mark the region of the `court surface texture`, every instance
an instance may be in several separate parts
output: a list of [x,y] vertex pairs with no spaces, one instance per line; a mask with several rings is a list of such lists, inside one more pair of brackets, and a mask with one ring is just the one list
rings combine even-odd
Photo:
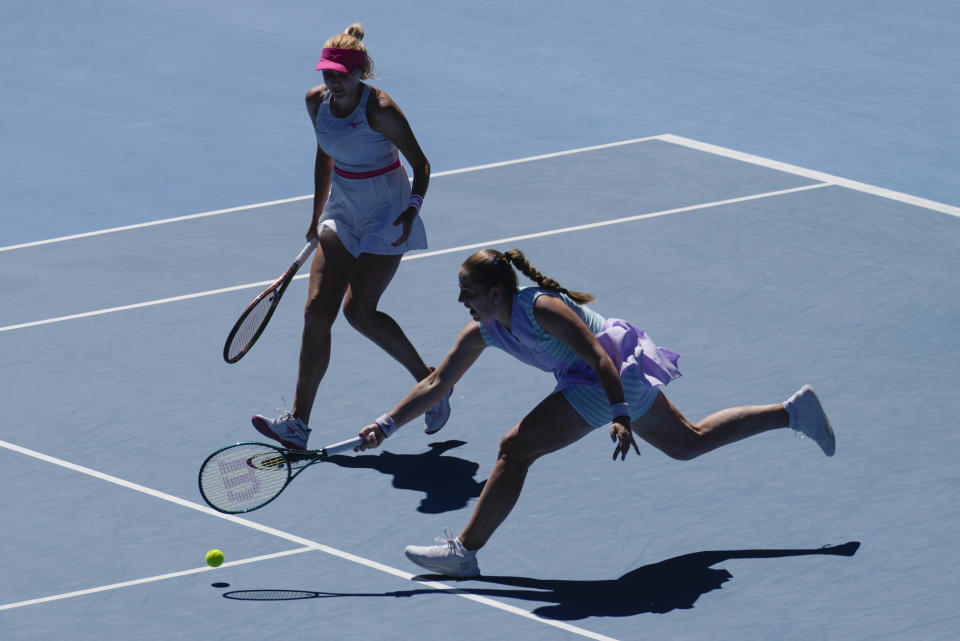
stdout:
[[[705,2],[601,3],[589,11],[576,3],[495,3],[481,7],[363,2],[337,8],[305,3],[166,2],[3,8],[4,135],[0,241],[0,490],[5,512],[0,537],[0,638],[15,640],[173,639],[422,639],[933,640],[954,638],[957,627],[958,437],[960,210],[957,206],[960,95],[957,9],[947,3],[818,3],[801,11],[745,1],[722,9]],[[594,293],[597,312],[629,320],[680,355],[681,377],[664,391],[691,420],[732,405],[779,402],[807,382],[816,388],[838,435],[834,458],[787,430],[772,431],[681,463],[640,442],[641,456],[614,463],[606,428],[535,463],[516,508],[479,555],[481,577],[460,581],[418,573],[402,549],[463,527],[491,470],[501,436],[553,388],[553,378],[489,349],[455,387],[450,423],[433,437],[411,422],[377,451],[334,457],[307,470],[272,504],[240,517],[209,510],[198,493],[197,472],[206,455],[231,442],[260,439],[248,419],[292,402],[308,270],[294,279],[264,336],[239,364],[224,364],[221,345],[238,314],[297,255],[309,220],[314,145],[302,100],[324,39],[354,21],[363,21],[381,85],[403,108],[433,166],[423,213],[430,247],[406,255],[382,302],[430,365],[440,362],[469,317],[457,300],[457,268],[474,250],[521,248],[536,268],[570,288]],[[332,361],[313,412],[311,446],[346,440],[396,403],[414,380],[340,317],[334,327]],[[222,548],[227,562],[214,570],[203,563],[207,549]]]

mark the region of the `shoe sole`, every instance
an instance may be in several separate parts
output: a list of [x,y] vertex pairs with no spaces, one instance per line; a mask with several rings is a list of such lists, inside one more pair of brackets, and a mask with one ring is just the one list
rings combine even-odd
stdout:
[[474,578],[480,576],[480,572],[468,574],[462,574],[454,573],[446,569],[438,567],[432,567],[417,562],[412,559],[409,559],[419,567],[429,572],[447,577],[462,579]]
[[829,418],[824,410],[817,394],[811,386],[807,386],[819,412],[823,419],[825,428],[825,432],[828,439],[826,446],[818,443],[826,456],[831,457],[836,453],[836,438]]
[[438,566],[433,566],[427,562],[422,562],[413,557],[409,552],[405,551],[405,556],[413,563],[419,567],[430,572],[448,577],[465,579],[480,576],[479,567],[474,573],[468,574],[459,574],[449,571],[449,569]]
[[450,391],[441,402],[445,407],[447,416],[447,420],[446,420],[438,427],[432,429],[425,427],[423,432],[427,435],[432,435],[440,431],[446,424],[449,420],[450,412],[450,405],[449,400],[452,396],[453,389],[452,387]]

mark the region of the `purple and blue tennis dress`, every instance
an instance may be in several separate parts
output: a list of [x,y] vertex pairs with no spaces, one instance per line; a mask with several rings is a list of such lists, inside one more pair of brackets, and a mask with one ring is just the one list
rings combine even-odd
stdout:
[[619,370],[626,401],[630,407],[631,420],[639,418],[648,412],[657,395],[657,388],[680,376],[677,366],[679,355],[656,345],[643,331],[620,319],[607,319],[586,306],[572,301],[568,296],[534,287],[525,287],[514,293],[510,330],[495,320],[480,321],[480,330],[485,343],[503,350],[525,363],[554,374],[557,382],[554,392],[561,392],[577,412],[592,426],[600,427],[611,423],[610,403],[593,369],[562,342],[541,328],[534,317],[534,303],[540,295],[559,297],[588,326]]
[[331,191],[319,222],[319,232],[325,228],[333,230],[349,252],[355,257],[362,253],[386,255],[402,254],[409,250],[427,248],[425,229],[420,216],[415,217],[408,240],[398,248],[391,246],[402,234],[402,226],[392,224],[408,206],[411,189],[410,181],[400,161],[397,148],[390,140],[369,126],[366,116],[366,108],[371,92],[369,85],[363,85],[361,98],[353,112],[345,118],[335,117],[330,110],[331,92],[327,93],[317,112],[315,127],[318,145],[334,160]]

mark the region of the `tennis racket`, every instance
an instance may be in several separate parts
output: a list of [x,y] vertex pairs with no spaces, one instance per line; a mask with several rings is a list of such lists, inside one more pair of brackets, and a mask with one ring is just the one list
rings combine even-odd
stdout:
[[224,345],[223,358],[228,363],[234,363],[241,359],[252,347],[263,332],[274,312],[284,292],[296,273],[317,246],[318,239],[313,238],[301,251],[292,265],[271,285],[254,299],[243,312],[231,330]]
[[215,510],[229,514],[245,513],[260,508],[274,500],[304,469],[337,453],[352,450],[363,442],[360,436],[316,450],[293,450],[263,443],[251,442],[238,443],[219,449],[208,457],[201,466],[198,478],[200,493],[207,504]]

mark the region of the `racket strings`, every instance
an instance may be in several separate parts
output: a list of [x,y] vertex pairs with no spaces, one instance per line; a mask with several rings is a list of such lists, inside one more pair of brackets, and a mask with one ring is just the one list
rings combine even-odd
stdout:
[[265,445],[253,443],[233,445],[211,455],[204,464],[200,474],[200,489],[204,497],[210,505],[223,512],[234,513],[246,512],[260,507],[270,501],[283,490],[290,476],[290,468],[285,459],[277,450]]
[[245,316],[237,329],[230,342],[227,353],[230,359],[236,358],[249,346],[259,333],[273,306],[277,295],[276,291],[272,291],[256,303]]

